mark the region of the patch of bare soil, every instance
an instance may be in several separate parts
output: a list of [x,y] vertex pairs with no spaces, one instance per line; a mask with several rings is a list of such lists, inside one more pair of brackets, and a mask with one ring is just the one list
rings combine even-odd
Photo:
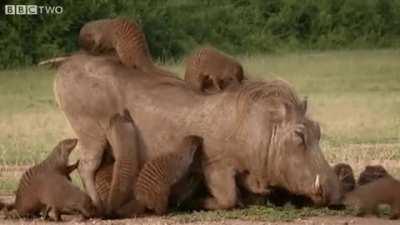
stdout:
[[155,217],[151,216],[151,217],[117,220],[107,220],[93,219],[85,221],[80,221],[74,217],[66,217],[64,222],[58,223],[56,222],[44,221],[40,219],[30,220],[7,220],[1,219],[0,224],[17,225],[31,224],[34,225],[53,225],[57,224],[74,225],[123,225],[127,224],[134,225],[142,225],[146,224],[159,225],[174,225],[178,224],[197,225],[267,225],[271,224],[282,225],[399,225],[400,221],[371,217],[351,217],[325,216],[302,219],[298,219],[290,222],[279,222],[257,221],[235,220],[211,221],[204,221],[185,223],[181,223],[169,218],[161,217]]

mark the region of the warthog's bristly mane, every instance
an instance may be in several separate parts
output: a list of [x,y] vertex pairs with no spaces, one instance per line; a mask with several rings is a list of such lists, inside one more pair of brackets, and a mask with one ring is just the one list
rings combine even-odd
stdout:
[[[274,97],[280,98],[286,104],[290,104],[293,109],[300,109],[302,106],[302,102],[298,96],[295,92],[294,88],[287,82],[283,80],[277,79],[278,80],[247,82],[242,84],[239,90],[237,97],[237,102],[236,106],[238,115],[237,116],[238,123],[241,124],[244,118],[250,109],[252,104],[260,102],[263,104],[268,104],[268,100]],[[272,111],[276,110],[273,108],[279,106],[270,104],[267,106],[270,107]]]
[[289,100],[292,104],[296,106],[300,106],[301,102],[299,98],[295,92],[293,87],[287,82],[283,80],[277,79],[279,80],[263,81],[249,82],[243,85],[239,92],[238,99],[238,106],[244,105],[243,103],[247,104],[251,102],[254,102],[272,97],[280,97]]

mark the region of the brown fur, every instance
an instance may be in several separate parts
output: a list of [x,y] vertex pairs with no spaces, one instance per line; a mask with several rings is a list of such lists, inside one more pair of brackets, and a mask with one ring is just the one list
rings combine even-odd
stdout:
[[69,154],[77,144],[77,139],[66,139],[57,145],[47,159],[31,168],[24,173],[20,181],[16,194],[16,198],[14,207],[19,216],[26,217],[37,216],[47,208],[53,209],[55,214],[56,220],[60,220],[60,214],[66,212],[72,212],[76,211],[80,212],[83,216],[88,217],[94,216],[95,209],[88,195],[87,195],[78,188],[74,186],[70,180],[69,173],[73,171],[78,165],[67,166]]
[[156,66],[153,62],[145,35],[139,25],[135,22],[120,18],[113,19],[105,19],[92,21],[85,24],[81,29],[79,36],[79,43],[82,48],[92,54],[98,55],[99,54],[116,54],[124,65],[134,68],[140,69],[146,72],[156,72],[165,75],[170,75],[170,73]]
[[344,193],[350,192],[350,191],[354,190],[355,186],[355,180],[353,171],[350,165],[344,163],[340,163],[338,164],[337,164],[333,167],[334,171],[338,178],[340,183],[341,183],[341,188]]
[[[130,196],[129,201],[118,209],[117,208],[113,216],[122,218],[129,217],[134,217],[143,213],[145,208],[151,209],[157,212],[157,214],[162,214],[166,212],[168,204],[168,200],[171,192],[171,188],[178,182],[180,182],[184,175],[188,173],[189,167],[192,163],[193,159],[193,155],[199,147],[202,140],[198,137],[190,136],[185,138],[178,151],[157,158],[146,163],[140,172],[134,189],[135,193],[135,196]],[[113,162],[107,156],[96,173],[96,186],[100,199],[106,199],[109,193],[113,166]],[[191,186],[186,188],[193,188],[193,184]],[[181,192],[188,191],[180,189]]]
[[[287,82],[279,81],[251,82],[246,81],[236,88],[222,94],[206,95],[189,90],[186,83],[180,79],[167,76],[160,76],[123,66],[105,57],[96,57],[85,54],[78,54],[72,56],[59,67],[55,83],[55,91],[60,107],[80,141],[82,147],[80,167],[80,175],[91,198],[97,206],[99,198],[95,188],[94,175],[101,163],[107,144],[108,125],[111,117],[126,108],[135,120],[135,124],[140,131],[138,136],[140,145],[139,151],[141,165],[158,157],[174,151],[185,136],[193,134],[204,138],[201,161],[201,172],[210,195],[204,202],[203,207],[209,209],[227,209],[237,206],[237,184],[243,179],[235,179],[246,174],[252,181],[247,182],[255,184],[257,190],[264,189],[270,186],[280,186],[295,194],[310,196],[316,204],[329,204],[340,200],[339,183],[333,171],[325,159],[319,146],[320,134],[319,125],[306,114],[306,104],[298,98],[296,92]],[[319,176],[319,185],[314,184]]]
[[358,185],[364,185],[371,182],[383,177],[385,177],[389,175],[387,171],[385,170],[383,166],[377,165],[373,166],[369,165],[370,166],[366,166],[364,170],[360,173],[360,175],[358,179]]
[[163,156],[160,156],[146,163],[140,172],[135,188],[135,195],[138,202],[147,208],[153,210],[158,214],[163,214],[166,212],[168,204],[168,199],[170,195],[171,187],[184,177],[184,175],[188,173],[189,167],[192,163],[196,152],[201,146],[202,138],[195,136],[189,136],[184,138],[183,142],[176,152],[167,154]]
[[355,208],[359,210],[358,214],[360,215],[373,213],[377,213],[377,207],[381,204],[387,204],[391,206],[391,219],[397,219],[400,215],[400,182],[392,177],[387,176],[371,182],[364,185],[360,186],[353,191],[346,194],[344,203]]
[[[107,215],[112,215],[116,209],[120,208],[126,201],[132,197],[132,187],[136,182],[136,178],[139,172],[140,167],[139,163],[137,131],[133,120],[130,116],[128,111],[125,109],[123,115],[117,113],[110,119],[109,130],[107,134],[107,138],[111,148],[114,162],[113,165],[113,172],[111,178],[111,182],[106,203]],[[105,180],[110,179],[107,175],[103,174]],[[105,185],[104,181],[98,183]]]
[[103,161],[96,173],[95,178],[95,180],[96,190],[103,205],[105,205],[106,204],[109,197],[109,192],[111,188],[112,179],[113,167],[113,161]]
[[208,47],[206,48],[202,48],[196,52],[190,57],[187,60],[186,65],[185,80],[190,87],[196,91],[208,93],[213,93],[221,91],[225,89],[229,86],[236,86],[240,84],[244,78],[243,69],[241,65],[237,61],[213,48]]

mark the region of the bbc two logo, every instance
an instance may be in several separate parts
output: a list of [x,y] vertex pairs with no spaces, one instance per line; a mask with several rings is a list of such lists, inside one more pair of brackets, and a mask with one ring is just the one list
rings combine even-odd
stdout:
[[63,12],[63,7],[61,6],[49,6],[29,5],[5,5],[4,9],[5,11],[5,15],[32,15],[51,14],[62,14]]

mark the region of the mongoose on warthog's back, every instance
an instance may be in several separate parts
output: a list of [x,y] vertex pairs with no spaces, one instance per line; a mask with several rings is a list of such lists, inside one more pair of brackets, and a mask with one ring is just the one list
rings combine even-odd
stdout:
[[345,193],[352,191],[355,187],[355,180],[353,171],[350,165],[343,163],[338,163],[333,167],[334,171],[338,178],[341,185],[342,191]]
[[170,74],[170,73],[155,66],[153,62],[145,35],[137,23],[121,18],[117,18],[113,19],[105,19],[92,21],[87,23],[81,28],[79,36],[79,43],[82,48],[92,54],[99,54],[116,53],[122,63],[127,66],[140,69],[146,72],[158,72],[162,74]]
[[345,197],[344,204],[351,206],[355,208],[359,211],[358,214],[361,215],[368,213],[377,213],[377,207],[381,204],[387,204],[391,206],[391,219],[397,219],[400,215],[400,182],[392,177],[391,176],[387,176],[361,186],[359,186],[353,191],[346,194]]
[[369,165],[365,167],[365,168],[360,174],[359,178],[358,179],[358,185],[363,185],[369,183],[378,179],[389,175],[387,171],[382,166],[378,165],[373,166]]
[[223,90],[227,87],[233,85],[239,85],[244,78],[243,69],[241,65],[237,61],[213,48],[206,47],[208,48],[202,48],[190,57],[187,60],[186,65],[185,80],[194,90],[202,92],[214,93]]
[[77,163],[68,167],[68,159],[71,152],[77,144],[77,139],[66,139],[59,143],[45,160],[39,164],[27,170],[23,175],[20,181],[16,194],[16,198],[14,207],[18,215],[24,217],[32,217],[39,216],[40,212],[50,208],[54,211],[56,221],[60,219],[60,213],[64,213],[79,211],[84,217],[92,217],[95,213],[95,209],[88,195],[72,184],[70,180],[69,173],[76,169]]
[[188,173],[189,167],[192,163],[196,152],[201,146],[202,142],[202,138],[195,136],[186,136],[181,145],[177,151],[156,158],[146,163],[140,172],[135,187],[135,196],[139,204],[141,204],[147,208],[153,210],[158,214],[162,214],[166,212],[168,204],[168,198],[170,194],[171,187],[181,179]]

